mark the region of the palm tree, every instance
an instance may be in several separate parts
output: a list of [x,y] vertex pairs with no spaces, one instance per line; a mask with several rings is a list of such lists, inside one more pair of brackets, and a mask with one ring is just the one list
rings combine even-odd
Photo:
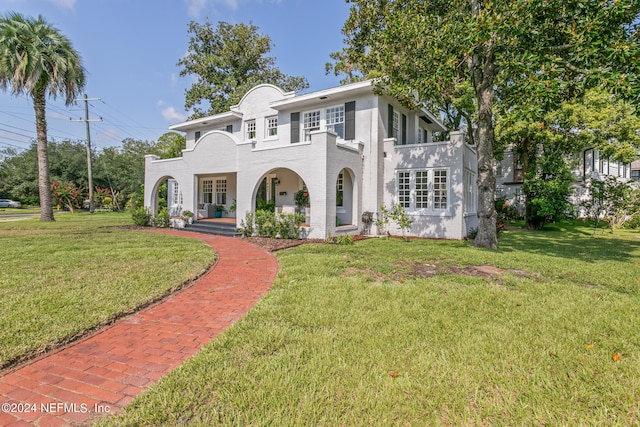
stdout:
[[10,13],[0,18],[0,87],[5,90],[10,86],[13,95],[26,94],[33,99],[36,123],[40,205],[42,221],[54,221],[53,213],[49,173],[47,145],[47,127],[45,113],[47,94],[55,99],[59,95],[65,94],[67,105],[71,104],[82,91],[85,81],[85,71],[82,65],[80,56],[69,40],[40,16],[36,19],[16,13]]

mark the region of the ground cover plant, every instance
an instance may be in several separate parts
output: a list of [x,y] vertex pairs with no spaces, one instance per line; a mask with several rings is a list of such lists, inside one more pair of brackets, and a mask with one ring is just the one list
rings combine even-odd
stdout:
[[422,240],[368,239],[351,245],[309,244],[277,252],[281,270],[273,288],[248,315],[136,400],[119,417],[100,420],[105,425],[449,425],[633,425],[640,422],[640,294],[640,234],[625,231],[594,237],[589,226],[564,223],[548,225],[547,231],[505,230],[498,251],[473,248],[467,242]]
[[215,256],[211,248],[198,240],[165,235],[123,226],[131,224],[130,213],[109,213],[105,214],[73,214],[57,215],[55,222],[43,223],[33,219],[0,223],[0,341],[0,368],[37,354],[84,333],[89,330],[162,295],[198,276],[212,263]]

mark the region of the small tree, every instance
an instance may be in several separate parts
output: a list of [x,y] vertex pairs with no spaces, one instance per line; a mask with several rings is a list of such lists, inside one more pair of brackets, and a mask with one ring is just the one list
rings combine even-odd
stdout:
[[404,209],[401,205],[394,205],[391,210],[389,216],[398,226],[401,229],[403,240],[407,242],[406,232],[411,229],[411,225],[414,221],[407,216]]
[[616,226],[620,226],[626,221],[632,217],[640,204],[639,199],[638,190],[632,189],[630,185],[626,183],[618,181],[616,177],[609,176],[604,180],[592,180],[588,186],[590,198],[581,204],[585,209],[589,218],[594,221],[594,233],[595,235],[600,219],[602,218],[607,221],[611,231],[613,232]]

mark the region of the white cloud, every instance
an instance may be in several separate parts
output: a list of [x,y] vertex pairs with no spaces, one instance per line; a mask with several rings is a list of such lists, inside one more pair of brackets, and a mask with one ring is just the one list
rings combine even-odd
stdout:
[[61,7],[73,10],[75,6],[77,0],[48,0],[52,3],[60,7]]
[[162,109],[161,113],[164,119],[172,123],[181,122],[185,121],[188,117],[187,113],[177,111],[173,106],[169,106]]
[[234,10],[238,9],[241,0],[184,0],[187,7],[187,15],[192,18],[201,18],[204,10],[210,7],[215,15],[216,12],[216,7],[221,5]]

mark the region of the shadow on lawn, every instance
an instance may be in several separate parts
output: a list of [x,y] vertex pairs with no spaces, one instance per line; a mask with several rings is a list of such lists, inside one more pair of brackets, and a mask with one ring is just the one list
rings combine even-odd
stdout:
[[637,259],[640,252],[640,234],[635,242],[629,234],[623,235],[610,234],[607,230],[603,236],[598,230],[598,234],[594,235],[593,230],[583,226],[577,227],[571,224],[560,223],[539,231],[520,230],[516,232],[508,232],[500,242],[500,249],[505,252],[520,251],[563,258],[575,259],[586,262],[601,260],[609,260],[620,261]]

